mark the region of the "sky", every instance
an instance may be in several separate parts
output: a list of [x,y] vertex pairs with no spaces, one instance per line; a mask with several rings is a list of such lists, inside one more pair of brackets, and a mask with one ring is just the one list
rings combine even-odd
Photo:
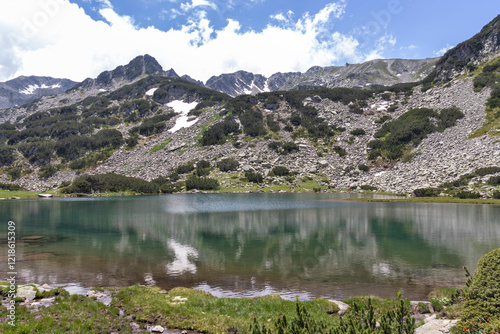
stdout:
[[500,13],[500,0],[482,0],[475,2],[458,0],[208,0],[0,0],[0,82],[24,75],[50,76],[80,81],[129,62],[138,55],[148,54],[156,58],[165,70],[172,68],[180,75],[187,75],[204,82],[214,75],[244,70],[268,76],[277,72],[305,71],[313,66],[341,66],[347,63],[357,63],[380,58],[404,58],[417,59],[441,56],[448,49],[473,36]]

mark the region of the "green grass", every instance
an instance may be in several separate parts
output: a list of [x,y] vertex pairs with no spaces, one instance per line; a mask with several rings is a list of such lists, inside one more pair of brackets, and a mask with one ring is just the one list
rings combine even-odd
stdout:
[[[137,286],[122,289],[117,293],[115,305],[121,307],[125,314],[134,314],[135,320],[141,323],[159,323],[165,327],[195,330],[208,333],[226,333],[236,329],[247,334],[254,318],[263,323],[271,324],[268,319],[274,320],[279,314],[285,314],[291,318],[295,313],[295,302],[287,301],[276,295],[271,295],[259,298],[247,299],[223,298],[217,298],[205,292],[183,288],[176,288],[167,293],[162,293],[161,289],[155,287],[149,288]],[[334,304],[322,299],[303,303],[314,318],[320,319],[334,326],[339,320],[326,312],[336,312],[338,308]],[[183,302],[176,301],[175,297],[188,298]]]
[[152,149],[151,148],[151,153],[154,153],[160,150],[161,150],[173,140],[173,139],[169,137],[165,139],[164,142],[161,143],[157,145],[154,145]]
[[57,192],[53,190],[45,191],[16,191],[0,190],[0,198],[3,198],[18,197],[22,199],[38,198],[38,194],[44,193],[45,194],[52,194],[56,195],[58,193]]
[[[277,316],[283,314],[292,319],[296,312],[296,302],[283,300],[277,294],[253,299],[217,298],[205,292],[184,288],[175,288],[168,292],[156,287],[135,286],[109,289],[114,297],[111,305],[107,306],[83,295],[69,295],[65,290],[52,290],[57,296],[53,305],[32,313],[23,306],[16,305],[16,326],[13,327],[6,322],[0,325],[0,333],[107,333],[111,332],[132,333],[130,323],[134,321],[142,328],[157,324],[164,327],[195,330],[206,333],[226,333],[237,330],[242,333],[248,333],[254,318],[267,327],[272,326]],[[313,301],[300,302],[314,319],[324,322],[330,326],[335,326],[339,320],[334,314],[339,310],[335,304],[323,299],[318,299]],[[7,309],[0,306],[0,317],[8,316]],[[119,316],[119,309],[123,310],[123,315]]]

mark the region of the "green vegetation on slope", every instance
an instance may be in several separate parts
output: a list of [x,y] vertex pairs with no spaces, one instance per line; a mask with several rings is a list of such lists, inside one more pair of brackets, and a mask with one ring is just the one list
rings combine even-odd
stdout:
[[439,113],[431,109],[425,108],[413,109],[401,115],[398,119],[387,122],[373,136],[380,139],[373,140],[368,143],[368,147],[372,149],[369,154],[369,159],[373,160],[379,156],[382,156],[390,160],[395,160],[400,158],[408,148],[409,145],[416,147],[429,134],[436,131],[443,131],[447,128],[455,125],[457,120],[465,116],[457,107],[444,109]]

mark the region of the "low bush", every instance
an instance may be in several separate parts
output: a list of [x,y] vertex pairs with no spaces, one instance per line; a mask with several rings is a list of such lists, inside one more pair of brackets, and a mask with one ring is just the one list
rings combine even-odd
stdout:
[[367,185],[362,185],[359,187],[363,190],[368,191],[374,191],[378,190],[378,188],[373,186]]
[[476,174],[480,176],[484,176],[486,175],[500,173],[500,167],[493,166],[491,167],[480,168],[475,171],[475,175]]
[[464,307],[460,317],[462,317],[456,327],[467,333],[498,333],[500,330],[500,247],[486,254],[479,260],[477,269],[469,281],[468,286],[464,288],[465,298]]
[[334,146],[333,149],[338,155],[342,157],[346,155],[347,154],[345,149],[339,146]]
[[358,128],[356,129],[355,129],[351,131],[350,130],[350,134],[354,136],[358,136],[365,135],[366,133],[366,131],[364,129]]
[[290,174],[290,172],[288,168],[283,166],[275,166],[274,168],[273,166],[272,173],[276,176],[285,176]]
[[495,199],[500,199],[500,191],[498,190],[497,190],[492,193],[492,197]]
[[489,185],[495,186],[500,185],[500,176],[495,176],[497,177],[492,177],[487,181]]
[[230,134],[238,131],[239,127],[238,123],[234,119],[233,117],[228,116],[222,121],[214,124],[209,128],[205,131],[204,131],[200,140],[201,145],[205,146],[216,145],[224,144],[226,140],[226,136]]
[[363,164],[362,164],[358,166],[358,169],[362,171],[366,171],[365,172],[369,171],[369,167],[367,165]]
[[417,197],[435,197],[439,196],[439,192],[437,189],[433,188],[420,188],[414,190],[414,195]]
[[286,142],[282,144],[282,149],[281,153],[283,154],[287,154],[297,152],[299,151],[299,149],[298,145],[293,142]]
[[481,197],[482,196],[478,193],[473,191],[460,191],[456,193],[456,197],[460,198],[461,199],[477,199]]
[[263,175],[260,173],[251,171],[247,171],[246,173],[245,171],[245,176],[248,180],[249,182],[256,183],[262,183],[264,178],[263,179]]
[[0,189],[4,190],[13,191],[17,191],[22,190],[24,189],[20,186],[15,184],[10,184],[0,183]]
[[195,169],[193,161],[188,163],[180,165],[176,168],[176,173],[179,174],[185,174],[190,172],[194,170]]
[[238,161],[234,159],[230,158],[227,158],[222,160],[217,163],[217,168],[219,168],[219,170],[223,172],[236,171],[240,165]]
[[39,172],[38,174],[40,178],[42,178],[46,179],[55,174],[58,170],[58,169],[56,166],[52,165],[47,165],[43,167],[42,167]]
[[215,190],[219,188],[219,182],[215,179],[204,177],[191,176],[186,179],[185,184],[186,182],[186,190],[190,190],[194,189],[201,190]]
[[75,179],[70,186],[62,190],[63,193],[87,193],[110,192],[130,191],[149,194],[158,192],[158,187],[153,183],[137,178],[125,176],[113,173],[106,173],[108,174],[87,175],[83,175]]

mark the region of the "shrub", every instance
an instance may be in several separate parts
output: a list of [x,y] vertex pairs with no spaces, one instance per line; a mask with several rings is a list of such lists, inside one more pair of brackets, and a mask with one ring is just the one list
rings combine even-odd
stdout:
[[46,179],[55,174],[58,170],[58,168],[53,165],[46,165],[40,169],[39,174],[38,174],[40,178],[42,178]]
[[236,160],[231,158],[227,158],[222,160],[217,163],[217,167],[218,167],[220,171],[224,172],[235,171],[237,170],[239,166],[239,162]]
[[368,191],[374,191],[378,190],[378,188],[373,186],[367,185],[362,185],[359,187],[363,190]]
[[11,181],[14,181],[21,177],[22,172],[22,168],[20,167],[11,167],[6,170],[7,177],[8,176]]
[[137,178],[125,176],[113,173],[106,173],[108,174],[88,175],[83,175],[75,179],[71,185],[62,191],[65,193],[84,193],[107,192],[131,191],[143,193],[158,193],[158,187],[153,183]]
[[460,198],[461,199],[477,199],[481,197],[481,196],[479,193],[471,191],[460,191],[456,193],[456,197]]
[[351,131],[350,130],[350,134],[354,136],[358,136],[365,135],[366,133],[366,131],[364,129],[358,128],[356,129],[355,129]]
[[500,330],[500,247],[486,254],[479,260],[477,269],[468,283],[468,287],[464,288],[465,300],[460,322],[457,325],[458,328],[466,328],[478,333],[482,332],[487,333],[498,333]]
[[270,141],[268,144],[268,146],[271,150],[278,151],[282,144],[281,142],[275,141]]
[[137,134],[129,136],[126,140],[125,139],[127,149],[131,149],[135,147],[138,143],[138,138]]
[[434,188],[420,188],[414,190],[414,195],[417,197],[437,197],[439,194],[438,190]]
[[489,185],[495,186],[500,185],[500,176],[495,176],[497,177],[490,177],[488,181],[487,181]]
[[247,171],[246,173],[245,171],[245,176],[248,180],[249,182],[256,183],[262,183],[264,178],[263,177],[261,173],[251,171]]
[[185,174],[190,172],[194,170],[194,163],[192,162],[190,162],[185,164],[179,165],[176,169],[176,173],[179,174]]
[[298,145],[293,142],[286,142],[282,144],[282,154],[287,154],[297,152],[299,151],[299,149]]
[[191,176],[186,179],[186,190],[196,189],[201,190],[215,190],[219,188],[219,182],[215,179],[205,177],[201,177]]
[[[384,140],[375,140],[368,143],[368,147],[379,151],[379,155],[383,155],[390,160],[395,160],[400,158],[403,154],[405,146],[409,144],[416,146],[429,134],[436,131],[441,131],[454,125],[458,119],[463,117],[464,115],[457,107],[443,109],[440,114],[431,109],[423,108],[413,109],[405,113],[395,120],[384,123],[382,127],[374,134],[374,138],[384,138]],[[437,126],[435,123],[434,119],[437,119]]]
[[369,167],[367,165],[363,164],[362,164],[358,166],[358,169],[362,171],[366,171],[365,172],[369,171]]
[[226,140],[226,136],[237,131],[238,131],[239,127],[238,123],[233,118],[228,116],[221,122],[214,124],[204,132],[199,142],[204,146],[217,145],[225,143]]
[[475,171],[475,175],[476,174],[480,176],[484,176],[486,175],[500,173],[500,167],[487,167],[483,168],[480,168]]
[[210,162],[209,162],[205,160],[201,160],[196,163],[198,169],[202,169],[209,168],[210,166]]
[[338,155],[342,157],[346,155],[346,150],[343,148],[339,146],[334,146],[333,149]]
[[288,168],[283,166],[276,166],[272,169],[272,173],[277,176],[285,176],[290,174],[290,172]]
[[12,191],[16,191],[24,189],[20,186],[15,184],[10,184],[0,183],[0,189],[5,190]]
[[266,121],[267,125],[272,132],[279,132],[280,128],[279,123],[275,121],[273,115],[269,114],[268,116],[267,114]]
[[495,199],[500,199],[500,191],[498,190],[497,190],[492,193],[492,197]]
[[257,137],[266,134],[266,130],[263,124],[263,115],[261,109],[252,108],[244,111],[240,116],[240,120],[243,126],[243,130],[245,134],[251,137]]

